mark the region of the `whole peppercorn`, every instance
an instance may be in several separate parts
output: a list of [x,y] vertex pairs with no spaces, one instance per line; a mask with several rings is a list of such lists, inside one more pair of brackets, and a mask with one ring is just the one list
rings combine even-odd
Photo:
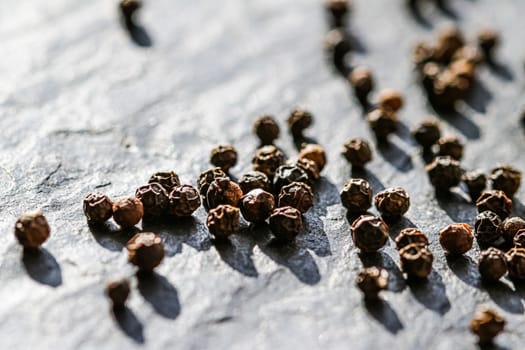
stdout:
[[154,233],[148,232],[142,232],[134,235],[128,242],[126,247],[128,251],[128,261],[132,264],[138,267],[141,272],[152,272],[154,268],[158,266],[165,256],[164,245],[161,238]]
[[472,248],[473,240],[472,228],[468,224],[462,223],[450,224],[439,232],[439,241],[444,250],[449,254],[454,255],[460,255],[465,253]]
[[506,256],[501,250],[491,247],[481,252],[478,261],[478,266],[480,274],[483,280],[489,282],[493,282],[497,281],[507,273],[507,267]]
[[525,279],[525,248],[511,248],[507,253],[507,265],[510,279],[519,279],[517,280]]
[[429,96],[428,96],[430,100],[434,100],[434,85],[438,78],[442,72],[440,65],[434,62],[428,62],[422,66],[421,73],[422,85],[426,90]]
[[324,148],[317,144],[303,144],[299,153],[299,159],[308,159],[314,162],[318,166],[319,172],[323,170],[327,162]]
[[124,308],[126,302],[130,293],[130,285],[128,279],[124,279],[114,280],[107,283],[105,290],[106,294],[111,301],[114,309],[119,309]]
[[458,138],[454,137],[442,137],[437,141],[438,155],[443,156],[449,156],[456,160],[460,160],[463,155],[463,145]]
[[293,207],[297,209],[302,213],[307,212],[313,205],[313,194],[312,190],[308,184],[300,182],[293,182],[290,184],[282,187],[278,198],[278,206],[281,207],[289,206]]
[[353,178],[347,181],[340,194],[341,201],[343,206],[347,209],[349,213],[358,214],[365,213],[367,209],[371,207],[372,203],[373,193],[369,183],[366,180],[358,178]]
[[368,142],[361,138],[354,138],[345,143],[343,147],[342,154],[345,158],[353,167],[358,168],[363,168],[366,164],[372,160],[372,151],[370,146]]
[[166,191],[168,194],[172,191],[174,187],[179,186],[181,183],[179,177],[176,172],[172,171],[168,172],[158,172],[153,174],[150,178],[148,182],[149,183],[157,183],[161,185]]
[[135,193],[135,197],[141,201],[143,205],[144,216],[153,217],[158,217],[165,214],[167,208],[169,203],[169,199],[168,194],[164,188],[160,184],[156,183],[150,183],[137,188]]
[[385,111],[397,112],[398,110],[402,108],[404,102],[401,93],[396,90],[392,89],[386,89],[381,92],[379,96],[379,108]]
[[388,273],[385,269],[374,267],[371,267],[361,270],[356,279],[356,286],[364,293],[365,300],[370,301],[374,301],[379,299],[379,293],[382,291],[387,289],[388,285]]
[[412,51],[412,60],[416,67],[420,70],[422,69],[424,65],[433,61],[436,50],[434,46],[427,44],[429,43],[420,42],[415,45]]
[[521,171],[520,171],[511,165],[502,165],[491,170],[489,177],[493,189],[498,190],[502,190],[510,198],[512,198],[520,187],[522,175]]
[[480,50],[475,46],[470,45],[466,45],[459,49],[455,52],[452,59],[452,63],[462,60],[466,61],[466,62],[475,66],[479,64],[483,61],[483,56]]
[[398,120],[396,114],[390,111],[386,111],[381,109],[376,109],[367,115],[367,120],[378,141],[382,142],[386,141],[387,137],[391,134],[397,131],[398,127]]
[[303,223],[301,213],[298,209],[288,206],[287,206],[274,209],[269,219],[269,223],[271,230],[275,236],[278,241],[285,241],[283,242],[291,241],[299,234],[303,226]]
[[383,218],[388,219],[396,219],[400,217],[405,214],[408,210],[410,205],[410,198],[407,192],[403,188],[399,187],[395,187],[386,189],[376,194],[375,198],[375,205],[378,210]]
[[307,175],[309,180],[308,183],[310,186],[314,186],[315,184],[320,178],[321,177],[319,169],[316,163],[309,159],[305,158],[299,158],[294,164],[299,168],[305,171]]
[[477,335],[480,345],[488,345],[493,343],[493,339],[500,333],[503,331],[506,323],[505,319],[497,312],[485,306],[481,306],[476,312],[473,318],[470,323],[470,328],[471,332]]
[[512,201],[507,197],[503,191],[497,190],[483,192],[477,200],[476,204],[478,212],[482,212],[486,210],[490,210],[496,213],[500,218],[504,219],[510,215],[512,208]]
[[237,161],[237,151],[233,146],[229,145],[220,145],[214,148],[213,148],[210,154],[210,163],[215,166],[221,168],[224,172],[228,172],[230,168],[236,165]]
[[399,251],[400,257],[400,261],[401,269],[407,274],[409,278],[425,278],[432,272],[433,255],[425,244],[412,243],[405,246]]
[[142,218],[144,214],[144,210],[142,202],[137,198],[131,197],[129,198],[123,198],[116,200],[113,204],[113,217],[116,223],[122,227],[123,229],[130,228],[137,224]]
[[427,236],[420,230],[416,228],[406,228],[401,230],[395,240],[397,250],[400,250],[405,247],[411,244],[415,244],[419,245],[428,246],[429,242]]
[[498,228],[501,224],[501,220],[499,216],[495,213],[487,210],[480,213],[476,216],[474,224],[476,238],[480,246],[487,246],[495,243],[501,238],[501,234]]
[[92,225],[101,224],[105,222],[111,218],[112,214],[112,208],[113,204],[111,200],[104,194],[99,192],[95,192],[87,195],[83,201],[83,210],[88,222],[88,224]]
[[270,145],[278,138],[280,133],[280,129],[275,119],[271,116],[267,115],[263,115],[256,120],[253,127],[253,131],[257,136],[260,140],[263,145]]
[[354,92],[361,104],[365,104],[368,100],[368,96],[374,87],[374,82],[371,70],[366,67],[361,66],[353,69],[348,78],[354,90]]
[[454,54],[457,50],[464,46],[465,41],[458,27],[454,25],[449,25],[442,27],[439,31],[438,36],[438,40],[435,57],[438,62],[444,63],[448,63]]
[[169,197],[169,214],[173,215],[176,217],[185,217],[190,216],[200,207],[201,203],[201,199],[199,193],[195,188],[190,185],[184,185],[176,186],[170,194]]
[[357,248],[364,252],[376,252],[384,246],[388,239],[388,227],[381,218],[370,215],[362,215],[354,221],[351,226],[352,237],[353,241]]
[[255,189],[261,189],[268,192],[272,192],[272,185],[267,176],[263,173],[259,171],[250,171],[242,176],[239,180],[238,184],[243,192],[243,193],[247,193]]
[[516,234],[514,237],[513,242],[514,246],[517,248],[525,248],[525,229],[520,229]]
[[438,121],[431,119],[433,120],[428,120],[424,121],[416,128],[412,132],[412,134],[417,143],[423,147],[423,148],[428,149],[440,139],[441,133]]
[[252,165],[254,170],[263,172],[265,174],[270,178],[272,178],[277,168],[284,163],[284,153],[274,146],[270,145],[268,146],[264,146],[260,148],[256,151],[254,156],[252,160]]
[[437,156],[432,163],[426,166],[426,170],[429,177],[431,183],[437,191],[448,191],[451,187],[455,187],[460,183],[461,179],[461,172],[460,163],[450,157],[446,156],[445,157]]
[[313,115],[309,112],[305,110],[299,109],[294,109],[291,113],[287,121],[290,132],[294,138],[301,138],[303,135],[303,131],[309,127],[310,127],[313,122]]
[[15,225],[14,234],[18,241],[24,248],[31,249],[37,249],[50,237],[50,228],[44,215],[39,211],[32,211],[26,213],[19,217]]
[[487,181],[485,174],[484,175],[481,171],[475,170],[464,173],[462,177],[462,181],[464,182],[467,187],[470,196],[472,201],[476,201],[484,190],[485,190]]
[[326,0],[325,3],[326,9],[329,14],[331,18],[330,17],[331,24],[335,27],[340,27],[344,25],[344,21],[349,10],[348,0]]
[[276,169],[273,181],[273,187],[276,194],[280,192],[281,188],[294,182],[302,182],[307,183],[310,181],[305,171],[295,165],[283,165]]
[[345,56],[351,51],[352,47],[351,43],[347,35],[343,29],[338,28],[330,30],[326,35],[324,41],[324,48],[325,52],[329,55],[333,63],[336,68],[344,68],[346,65],[345,60]]
[[525,229],[525,220],[519,217],[508,217],[499,225],[498,230],[498,234],[504,238],[507,243],[512,243],[516,235],[520,230]]
[[142,1],[138,0],[121,0],[119,4],[120,10],[123,17],[127,24],[129,24],[133,22],[133,17],[136,11],[142,7]]
[[199,191],[202,196],[206,196],[208,189],[210,185],[215,179],[228,177],[226,173],[221,169],[219,167],[215,167],[207,170],[201,173],[198,180],[197,187]]
[[493,53],[493,49],[500,43],[500,38],[498,32],[494,30],[490,29],[482,29],[478,34],[478,44],[485,56],[488,60],[492,59]]
[[240,204],[240,210],[243,216],[247,221],[257,223],[263,222],[268,219],[275,206],[275,201],[274,196],[270,193],[261,189],[254,189],[241,197]]
[[218,178],[210,184],[206,197],[206,200],[208,208],[214,208],[222,204],[226,204],[234,206],[238,206],[239,201],[243,194],[242,190],[236,183],[232,181],[228,178]]
[[240,213],[239,209],[230,205],[220,205],[215,208],[209,211],[206,223],[210,233],[217,239],[224,239],[238,231],[240,226]]

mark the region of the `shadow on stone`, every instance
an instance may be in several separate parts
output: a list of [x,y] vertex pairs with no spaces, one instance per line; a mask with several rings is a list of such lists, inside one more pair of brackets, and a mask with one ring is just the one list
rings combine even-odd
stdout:
[[112,312],[116,322],[120,329],[130,338],[137,343],[142,344],[145,342],[143,331],[143,326],[142,324],[135,315],[132,310],[125,306],[122,308],[112,308]]
[[229,240],[214,240],[214,246],[222,260],[233,269],[248,277],[258,277],[258,272],[252,259],[253,249],[255,245],[254,239],[250,237],[249,231],[246,235],[240,234],[231,236]]
[[356,178],[362,178],[368,181],[374,193],[380,192],[381,191],[385,189],[385,187],[381,181],[371,172],[366,169],[358,168],[352,168],[351,173],[351,177]]
[[138,285],[138,289],[140,293],[148,303],[150,303],[156,312],[163,317],[170,319],[175,319],[180,313],[180,305],[177,291],[173,285],[164,277],[154,272],[151,273],[137,272]]
[[408,0],[407,2],[407,6],[409,11],[411,15],[418,24],[426,28],[431,28],[432,24],[424,17],[420,7],[422,1],[418,0]]
[[131,22],[124,21],[124,26],[128,33],[131,39],[137,46],[144,47],[150,47],[153,45],[153,41],[151,37],[145,28],[141,25]]
[[109,221],[101,225],[90,225],[89,229],[97,243],[101,246],[108,250],[117,252],[121,251],[126,245],[128,241],[132,236],[141,231],[135,227],[125,230],[121,230],[120,227],[111,221]]
[[388,162],[398,170],[402,172],[407,172],[413,169],[413,164],[410,156],[396,144],[390,141],[386,143],[377,143],[377,150],[381,155],[384,160]]
[[463,255],[459,256],[455,256],[447,255],[446,258],[447,263],[451,271],[461,280],[465,283],[476,288],[480,288],[481,284],[479,271],[476,263],[469,256]]
[[365,299],[365,306],[369,314],[380,323],[381,323],[386,330],[393,334],[397,334],[401,330],[404,328],[397,314],[387,301],[383,300],[376,300],[366,301]]
[[34,280],[39,283],[53,287],[59,287],[62,283],[62,278],[61,269],[58,263],[51,253],[50,253],[44,248],[37,250],[32,250],[24,249],[22,260],[24,267],[28,275]]
[[471,224],[473,219],[477,215],[477,210],[475,206],[471,204],[468,196],[462,193],[452,191],[450,192],[442,192],[436,193],[436,199],[438,204],[447,214],[452,220],[452,221],[462,223],[460,222]]
[[433,311],[441,315],[445,315],[451,308],[450,302],[446,294],[446,288],[439,273],[433,270],[427,279],[417,279],[408,280],[407,283],[416,300],[428,309]]
[[482,282],[482,286],[487,292],[492,300],[500,307],[504,310],[511,313],[518,314],[523,314],[525,311],[522,300],[517,293],[513,290],[505,283],[501,281],[493,283]]
[[467,99],[465,99],[465,103],[471,107],[471,108],[480,113],[486,113],[489,104],[493,98],[492,94],[490,92],[484,85],[480,80],[475,81]]

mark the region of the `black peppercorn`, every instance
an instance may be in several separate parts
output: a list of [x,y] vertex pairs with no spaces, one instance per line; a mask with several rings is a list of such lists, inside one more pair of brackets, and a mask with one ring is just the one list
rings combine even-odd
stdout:
[[525,220],[519,217],[508,217],[502,222],[498,228],[498,234],[503,237],[506,242],[512,243],[515,237],[519,230],[525,229]]
[[491,170],[489,177],[493,189],[504,191],[508,198],[512,198],[518,190],[521,183],[522,173],[517,169],[511,165],[502,165]]
[[428,149],[437,142],[441,135],[441,132],[439,127],[439,123],[435,120],[431,119],[432,120],[427,120],[422,122],[419,126],[412,131],[412,134],[417,143],[423,147],[424,149]]
[[240,210],[243,216],[247,221],[257,223],[263,222],[268,219],[275,206],[275,201],[274,196],[270,193],[261,189],[254,189],[241,197],[240,204]]
[[362,215],[354,221],[351,226],[352,238],[355,246],[364,252],[375,252],[382,248],[386,243],[388,239],[388,227],[381,218],[370,215]]
[[253,131],[257,136],[260,140],[262,145],[270,145],[278,138],[280,133],[280,129],[277,123],[273,117],[268,115],[263,115],[256,120],[253,127]]
[[488,249],[481,252],[478,261],[478,266],[480,274],[483,280],[489,282],[493,282],[497,281],[507,273],[507,265],[505,253],[500,250],[493,247],[488,248]]
[[358,178],[353,178],[347,181],[340,194],[341,201],[343,206],[347,209],[349,213],[354,214],[358,214],[365,213],[367,209],[371,207],[372,203],[373,193],[369,183],[366,180]]
[[243,193],[247,193],[255,189],[261,189],[268,192],[272,192],[272,187],[271,183],[268,178],[265,174],[259,171],[250,171],[242,176],[239,180],[238,184],[243,192]]
[[361,104],[366,104],[368,100],[368,96],[374,87],[374,82],[371,70],[365,67],[357,67],[353,69],[348,78],[354,90],[354,92]]
[[144,216],[149,217],[158,217],[165,214],[167,208],[169,203],[169,199],[168,194],[164,188],[160,184],[156,183],[150,183],[137,188],[135,193],[135,197],[141,201],[143,205]]
[[386,141],[387,137],[391,134],[397,131],[398,127],[398,121],[397,116],[394,112],[388,111],[381,109],[376,109],[367,115],[367,120],[378,141],[382,142]]
[[199,193],[195,188],[190,185],[181,185],[175,187],[169,196],[169,214],[170,214],[176,217],[185,217],[190,216],[200,207],[201,203],[201,199]]
[[144,210],[142,202],[137,198],[131,197],[129,198],[123,198],[116,200],[113,204],[113,217],[116,223],[122,227],[123,229],[130,228],[137,224],[142,218],[144,214]]
[[303,138],[303,131],[309,127],[313,122],[313,115],[309,112],[305,110],[299,109],[294,109],[291,113],[287,121],[290,132],[294,138]]
[[525,248],[525,229],[520,229],[516,234],[514,237],[513,242],[514,246],[517,248]]
[[280,193],[281,188],[294,182],[300,182],[309,183],[309,179],[307,174],[304,170],[300,168],[295,165],[283,165],[276,169],[273,181],[273,187],[276,194]]
[[425,244],[413,243],[405,246],[399,251],[400,257],[400,264],[402,271],[406,273],[409,278],[425,278],[432,272],[433,255]]
[[305,158],[299,158],[294,164],[299,168],[305,171],[307,175],[309,180],[308,183],[310,186],[314,186],[315,184],[320,178],[321,177],[319,169],[316,163],[309,159]]
[[370,301],[374,301],[379,299],[379,293],[382,291],[387,289],[388,285],[388,273],[385,269],[374,267],[371,267],[361,270],[356,279],[356,286],[364,293],[365,300]]
[[241,197],[242,197],[243,193],[241,189],[237,184],[226,177],[227,178],[218,178],[211,183],[208,189],[206,196],[206,202],[209,209],[217,207],[218,205],[225,204],[231,205],[237,207]]
[[324,148],[317,144],[303,144],[299,153],[299,159],[308,159],[314,162],[318,166],[319,172],[323,170],[327,162],[325,153]]
[[86,196],[83,201],[83,210],[88,222],[88,224],[92,225],[101,224],[105,222],[111,218],[112,214],[112,208],[113,204],[111,200],[105,194],[98,192],[92,193]]
[[240,213],[239,209],[230,205],[220,205],[215,208],[209,211],[206,223],[210,233],[217,239],[224,239],[238,231],[240,227]]
[[510,278],[520,280],[525,279],[525,248],[511,248],[507,253],[507,263],[509,275]]
[[154,268],[158,266],[165,256],[164,245],[161,238],[154,233],[148,232],[142,232],[134,235],[128,242],[126,247],[128,251],[128,261],[132,264],[138,267],[141,272],[152,272]]
[[39,211],[31,211],[33,212],[28,212],[19,217],[15,225],[14,234],[18,241],[24,248],[31,249],[37,249],[50,237],[50,227],[44,215]]
[[325,52],[329,55],[335,67],[339,69],[346,67],[345,58],[347,54],[351,51],[352,47],[351,43],[347,35],[343,29],[338,28],[330,31],[326,34],[324,41],[324,48]]
[[121,0],[119,4],[120,10],[123,17],[127,25],[128,24],[133,23],[133,17],[136,11],[140,9],[142,6],[142,1],[138,0]]
[[478,212],[482,212],[486,210],[490,210],[496,213],[500,218],[504,219],[510,215],[512,208],[512,201],[507,197],[503,191],[497,190],[483,192],[477,200],[476,204]]
[[458,138],[450,136],[451,137],[441,137],[437,142],[438,151],[438,155],[443,156],[449,156],[456,160],[460,160],[463,155],[463,145]]
[[470,331],[478,336],[478,340],[480,345],[489,345],[493,343],[493,339],[500,333],[503,331],[506,323],[505,319],[497,312],[485,306],[481,306],[476,312],[473,318],[470,323]]
[[229,169],[236,165],[237,161],[237,151],[233,146],[229,145],[220,145],[214,148],[213,148],[210,154],[210,163],[215,166],[220,168],[227,173]]
[[484,190],[485,190],[487,181],[485,174],[477,170],[467,172],[462,176],[462,180],[467,187],[470,196],[472,201],[476,201]]
[[366,164],[372,160],[372,151],[370,146],[368,142],[361,138],[354,138],[345,143],[343,147],[342,154],[345,158],[353,167],[358,168],[363,168]]
[[312,190],[308,184],[300,182],[293,182],[290,184],[282,187],[278,198],[278,203],[279,207],[289,206],[293,207],[297,209],[302,213],[307,212],[313,205],[313,194]]
[[106,294],[111,301],[114,309],[123,309],[130,293],[130,285],[128,279],[124,279],[114,280],[107,283],[105,290]]
[[449,254],[454,255],[460,255],[465,253],[472,248],[473,240],[472,228],[468,224],[462,223],[450,224],[439,232],[439,241],[444,250]]
[[286,242],[291,241],[299,234],[303,226],[302,216],[300,211],[298,209],[288,206],[287,206],[274,209],[269,219],[269,224],[272,231],[277,240]]
[[495,213],[491,211],[483,211],[476,216],[474,224],[474,230],[476,238],[480,246],[488,246],[497,243],[500,238],[501,238],[501,234],[498,228],[501,224],[501,220],[499,216]]
[[443,157],[439,156],[434,159],[432,163],[426,166],[426,170],[429,177],[431,183],[437,191],[448,191],[451,187],[455,187],[460,183],[461,179],[461,170],[459,162],[447,156]]
[[422,231],[417,228],[406,228],[401,230],[395,240],[397,250],[400,250],[406,246],[410,244],[415,244],[419,245],[428,246],[429,242],[427,237]]
[[436,51],[434,46],[427,44],[429,43],[419,42],[414,47],[412,51],[412,60],[416,67],[421,70],[425,64],[430,63],[434,60],[435,51]]
[[348,0],[326,0],[325,3],[326,9],[330,16],[330,20],[333,27],[338,27],[344,26],[344,22],[347,14],[349,10]]
[[157,183],[161,185],[166,191],[168,194],[172,191],[174,187],[179,186],[181,183],[179,177],[176,172],[172,171],[170,172],[158,172],[153,174],[150,178],[148,182],[149,183]]
[[478,34],[478,44],[480,48],[485,56],[489,61],[493,59],[493,51],[495,47],[499,44],[500,38],[498,32],[494,30],[486,28],[488,29],[482,29]]
[[401,109],[404,103],[401,93],[396,90],[392,89],[386,89],[381,92],[379,96],[379,108],[385,111],[396,112]]
[[208,189],[210,185],[215,179],[228,177],[224,171],[218,167],[216,167],[207,170],[201,173],[198,180],[197,187],[199,191],[202,196],[206,196]]
[[376,207],[380,213],[382,217],[388,220],[394,220],[399,218],[407,212],[409,208],[410,204],[410,198],[407,192],[403,188],[399,187],[395,187],[386,189],[376,194],[374,198]]
[[448,25],[440,28],[438,35],[438,41],[436,49],[435,58],[437,62],[448,64],[454,54],[459,48],[463,47],[465,42],[463,36],[460,31],[458,27],[454,25]]
[[263,172],[265,174],[270,178],[272,178],[277,168],[283,164],[285,156],[279,149],[272,145],[262,147],[257,150],[252,160],[252,165],[254,170]]

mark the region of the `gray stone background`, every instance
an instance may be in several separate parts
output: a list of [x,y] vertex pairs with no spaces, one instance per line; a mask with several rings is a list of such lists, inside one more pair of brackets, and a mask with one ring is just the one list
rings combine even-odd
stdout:
[[[334,72],[323,56],[321,43],[328,26],[319,0],[191,0],[149,0],[140,15],[141,30],[132,39],[118,21],[115,1],[51,1],[3,0],[0,4],[0,233],[0,349],[114,349],[118,348],[239,349],[380,349],[475,349],[475,337],[468,332],[468,323],[477,305],[487,303],[502,311],[509,322],[506,332],[497,339],[501,348],[524,349],[524,288],[505,281],[493,288],[481,285],[475,263],[477,248],[458,260],[448,262],[437,240],[437,231],[451,222],[471,222],[476,210],[460,190],[445,200],[436,200],[423,169],[424,163],[407,131],[432,112],[413,74],[409,56],[415,40],[430,39],[442,22],[457,22],[471,41],[478,29],[487,24],[501,31],[503,39],[496,69],[482,68],[473,96],[452,116],[442,116],[444,133],[459,135],[467,144],[463,166],[487,170],[504,161],[523,168],[523,131],[519,123],[525,53],[523,42],[525,2],[518,0],[455,0],[444,10],[425,4],[417,20],[401,0],[355,0],[349,26],[359,43],[351,61],[372,67],[379,89],[390,87],[403,91],[407,104],[400,114],[403,126],[389,148],[377,151],[366,175],[376,191],[389,186],[405,186],[413,203],[404,220],[392,228],[392,236],[404,226],[417,225],[429,235],[435,259],[434,270],[427,283],[406,285],[392,241],[379,255],[361,258],[351,242],[348,223],[337,195],[351,171],[338,152],[345,139],[356,136],[372,138],[347,83]],[[252,120],[261,113],[275,114],[284,130],[286,116],[294,105],[311,109],[317,120],[308,134],[328,149],[328,164],[316,189],[315,207],[307,214],[305,231],[294,246],[278,249],[268,245],[268,229],[246,227],[226,245],[213,245],[204,226],[206,212],[201,208],[192,219],[169,225],[145,225],[142,229],[155,231],[165,239],[167,257],[152,280],[134,279],[128,313],[115,320],[102,291],[106,278],[133,275],[124,247],[128,236],[112,225],[105,231],[90,232],[81,211],[81,200],[89,191],[102,190],[112,197],[129,195],[155,171],[175,169],[185,182],[194,184],[198,174],[208,167],[208,152],[216,144],[228,142],[238,147],[241,160],[232,172],[238,176],[248,169],[257,141],[251,133]],[[34,207],[43,210],[52,227],[52,235],[39,256],[25,258],[12,233],[17,216]],[[390,271],[390,290],[384,293],[384,303],[366,308],[353,281],[362,265],[380,264]],[[285,131],[278,143],[292,159],[297,153]],[[516,214],[525,215],[523,189],[515,199]]]

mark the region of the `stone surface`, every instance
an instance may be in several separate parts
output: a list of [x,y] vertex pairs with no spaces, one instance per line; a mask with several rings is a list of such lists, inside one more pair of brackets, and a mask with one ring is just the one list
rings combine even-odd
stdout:
[[[466,327],[478,304],[487,303],[502,311],[508,321],[507,331],[497,339],[501,348],[523,348],[525,287],[505,281],[494,287],[482,286],[475,264],[477,248],[456,261],[447,260],[437,240],[438,230],[456,221],[472,223],[476,211],[462,192],[437,201],[423,171],[424,163],[408,131],[431,113],[413,73],[408,54],[417,39],[430,39],[434,30],[446,21],[457,21],[471,41],[480,27],[487,24],[501,30],[503,42],[497,53],[497,69],[483,68],[472,98],[453,116],[441,116],[445,134],[456,134],[466,141],[464,167],[486,170],[507,161],[523,169],[524,134],[519,122],[523,90],[523,41],[525,1],[452,0],[447,11],[424,5],[418,21],[401,0],[355,0],[350,27],[360,42],[351,61],[372,67],[378,88],[395,88],[405,92],[406,106],[400,113],[403,126],[388,148],[377,150],[366,174],[375,192],[390,186],[405,186],[413,203],[404,220],[392,228],[392,237],[404,226],[416,225],[429,235],[436,267],[426,284],[407,284],[403,279],[393,241],[377,256],[361,258],[351,242],[348,223],[337,195],[351,171],[338,150],[349,137],[372,138],[349,86],[326,62],[320,45],[327,27],[320,1],[264,0],[243,1],[169,0],[148,1],[140,15],[141,28],[131,38],[118,21],[115,1],[49,1],[5,0],[0,3],[0,40],[3,54],[0,63],[0,217],[0,348],[5,349],[160,349],[289,349],[293,348],[356,349],[475,349],[475,340]],[[307,133],[328,149],[328,163],[316,192],[315,207],[306,214],[306,230],[294,246],[278,249],[268,244],[268,229],[246,227],[227,244],[214,245],[205,231],[205,209],[176,224],[142,225],[142,229],[157,232],[165,241],[168,255],[153,278],[132,278],[132,292],[127,311],[113,316],[103,292],[105,280],[115,276],[134,276],[123,246],[131,233],[122,233],[111,223],[106,230],[89,230],[82,212],[81,200],[89,191],[102,190],[113,198],[130,195],[156,171],[176,169],[184,183],[195,184],[198,173],[208,167],[208,153],[215,144],[231,143],[239,149],[240,163],[231,170],[237,177],[250,168],[250,160],[257,143],[250,126],[260,113],[274,113],[284,131],[287,113],[296,105],[313,111],[316,123]],[[18,215],[29,209],[42,209],[53,230],[40,255],[24,256],[11,231]],[[382,303],[367,308],[353,282],[360,267],[370,264],[383,265],[390,273],[390,286]],[[297,152],[285,131],[278,143],[292,159]],[[525,215],[523,188],[516,196],[516,214]]]

